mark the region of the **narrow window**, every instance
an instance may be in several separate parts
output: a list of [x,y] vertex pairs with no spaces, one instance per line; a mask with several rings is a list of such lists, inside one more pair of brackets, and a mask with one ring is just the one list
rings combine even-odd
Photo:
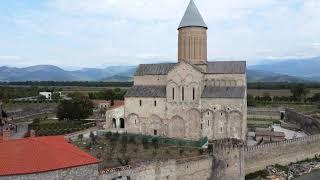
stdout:
[[193,88],[193,100],[195,100],[195,88]]
[[184,87],[182,87],[182,101],[184,101]]
[[201,129],[203,129],[203,125],[201,123]]
[[116,128],[116,119],[114,117],[112,120],[112,127],[115,128]]
[[120,118],[120,128],[123,128],[121,129],[125,128],[125,123],[123,118]]
[[157,106],[157,102],[155,100],[154,102],[154,106],[156,107]]
[[208,121],[208,126],[210,126],[209,119]]
[[154,130],[154,135],[157,135],[157,130]]
[[222,131],[222,126],[221,128],[221,133]]
[[175,97],[175,88],[172,88],[172,98],[174,101]]
[[139,105],[142,106],[142,100],[139,100]]
[[136,125],[136,121],[135,119],[135,123]]

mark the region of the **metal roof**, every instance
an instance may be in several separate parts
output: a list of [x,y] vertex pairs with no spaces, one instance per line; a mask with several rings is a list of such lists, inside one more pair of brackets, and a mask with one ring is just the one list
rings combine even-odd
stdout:
[[[207,62],[208,67],[207,71],[203,73],[212,74],[245,74],[246,72],[246,62],[244,61],[216,61],[212,62]],[[140,64],[135,74],[135,76],[154,75],[167,75],[171,69],[172,70],[177,64],[178,63],[168,63],[164,64]],[[202,70],[196,66],[198,65],[191,65],[194,67],[198,70],[200,71]]]
[[185,27],[202,27],[207,28],[207,26],[204,21],[200,13],[193,0],[191,0],[188,6],[182,19],[178,28],[179,29]]
[[125,96],[126,97],[159,97],[163,98],[166,97],[166,86],[132,86],[127,92]]
[[175,67],[176,63],[167,63],[163,64],[143,64],[139,65],[139,66],[135,74],[135,76],[152,75],[167,75],[171,69],[173,69]]
[[215,61],[213,62],[208,62],[208,68],[206,73],[211,74],[245,74],[246,72],[246,62],[244,61]]
[[245,95],[245,87],[216,87],[208,86],[206,87],[205,87],[202,93],[201,97],[204,98],[243,98]]

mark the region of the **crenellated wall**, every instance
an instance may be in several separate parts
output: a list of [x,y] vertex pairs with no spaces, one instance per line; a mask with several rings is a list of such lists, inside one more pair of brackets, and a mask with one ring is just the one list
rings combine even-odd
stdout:
[[315,135],[294,139],[288,140],[281,142],[277,142],[258,146],[248,147],[244,148],[245,166],[245,172],[246,174],[258,171],[263,169],[270,165],[278,164],[285,165],[290,164],[288,163],[304,160],[308,158],[312,158],[316,155],[320,154],[320,135]]

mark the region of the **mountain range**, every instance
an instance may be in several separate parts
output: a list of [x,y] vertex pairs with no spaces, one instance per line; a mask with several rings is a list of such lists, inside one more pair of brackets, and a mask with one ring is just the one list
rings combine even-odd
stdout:
[[[88,68],[72,71],[68,71],[53,65],[38,65],[22,68],[10,67],[4,66],[0,67],[0,81],[131,81],[137,66],[111,66],[104,68]],[[299,59],[275,60],[271,63],[261,64],[252,66],[248,66],[247,74],[248,78],[248,82],[302,82],[315,81],[320,82],[320,57],[317,58]]]

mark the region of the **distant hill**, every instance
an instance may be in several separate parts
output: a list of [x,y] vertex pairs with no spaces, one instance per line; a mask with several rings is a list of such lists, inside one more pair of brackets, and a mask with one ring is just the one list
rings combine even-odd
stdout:
[[277,73],[270,72],[259,70],[249,70],[251,69],[247,70],[247,78],[248,82],[307,82],[310,80],[306,79],[293,76],[285,75]]
[[251,70],[259,70],[276,73],[283,74],[291,76],[306,78],[310,80],[317,80],[317,77],[320,77],[320,57],[313,57],[315,58],[295,59],[277,60],[273,60],[273,63],[254,65],[256,66],[249,66],[250,71]]
[[[112,66],[104,68],[86,68],[74,71],[70,71],[64,70],[56,66],[48,65],[39,65],[23,68],[8,67],[4,66],[0,67],[0,81],[122,81],[132,81],[134,73],[138,66]],[[281,61],[277,61],[267,64],[262,64],[248,67],[247,75],[248,77],[248,82],[301,82],[316,81],[320,82],[320,57],[316,58],[287,60]]]
[[116,75],[103,79],[102,80],[102,81],[111,82],[125,82],[132,81],[133,79],[132,77],[117,75]]
[[0,67],[0,81],[98,81],[111,79],[115,81],[119,80],[120,81],[130,80],[130,77],[132,77],[136,69],[136,66],[112,66],[105,68],[101,69],[95,68],[87,68],[79,70],[73,71],[67,71],[60,68],[56,66],[48,65],[39,65],[35,66],[32,66],[24,68],[7,67],[5,66]]

